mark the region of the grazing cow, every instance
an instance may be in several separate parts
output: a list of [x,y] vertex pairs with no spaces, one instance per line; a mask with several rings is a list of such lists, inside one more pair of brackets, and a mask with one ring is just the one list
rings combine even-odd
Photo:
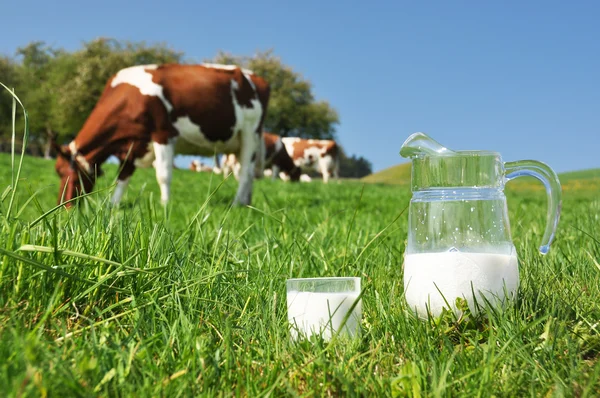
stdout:
[[[288,154],[282,142],[281,137],[275,134],[264,132],[263,134],[264,152],[265,156],[264,161],[264,168],[273,170],[271,175],[273,179],[277,178],[280,170],[288,174],[292,181],[299,181],[301,173],[300,168],[296,166],[291,158]],[[237,180],[239,178],[240,164],[237,160],[235,154],[224,154],[220,161],[222,170],[225,177],[232,173]]]
[[327,183],[331,174],[337,179],[339,178],[339,149],[337,143],[332,140],[303,139],[295,137],[283,137],[282,141],[289,155],[293,160],[295,165],[303,169],[310,168],[314,169],[322,174],[324,183]]
[[61,179],[59,202],[70,200],[92,190],[96,179],[101,174],[100,165],[111,155],[117,156],[121,163],[117,186],[111,202],[119,202],[135,168],[154,165],[161,192],[161,200],[165,205],[169,199],[176,138],[181,137],[177,145],[202,156],[210,156],[217,152],[237,154],[240,161],[240,181],[234,203],[247,205],[251,202],[254,167],[262,169],[261,158],[262,124],[265,117],[270,91],[268,83],[251,72],[238,67],[212,64],[194,65],[165,64],[128,67],[120,71],[107,82],[104,91],[80,132],[70,144],[60,147],[56,145],[59,154],[56,164],[56,170]]
[[228,177],[232,172],[237,181],[239,178],[240,164],[237,160],[236,156],[233,154],[223,154],[220,160],[220,169],[219,167],[220,173],[218,174],[222,173],[224,177]]
[[213,172],[213,167],[208,166],[198,160],[195,159],[191,161],[190,165],[190,169],[191,171],[200,172]]

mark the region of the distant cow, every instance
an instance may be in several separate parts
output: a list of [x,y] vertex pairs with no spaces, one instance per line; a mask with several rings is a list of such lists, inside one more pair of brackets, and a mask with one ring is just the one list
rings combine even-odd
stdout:
[[240,181],[234,203],[250,204],[255,165],[262,169],[261,161],[262,124],[265,117],[270,91],[266,81],[247,70],[234,66],[208,64],[198,65],[158,65],[135,66],[121,70],[108,81],[101,97],[76,138],[67,145],[57,148],[59,154],[56,164],[56,170],[61,179],[59,202],[70,200],[92,190],[97,176],[101,175],[100,165],[111,155],[117,156],[121,163],[117,186],[112,199],[113,204],[119,202],[136,167],[147,167],[154,164],[163,204],[169,200],[176,138],[183,138],[178,144],[200,156],[210,156],[216,153],[235,153],[241,161]]
[[190,169],[191,171],[200,172],[213,172],[213,167],[208,166],[198,160],[195,159],[191,161],[190,165]]
[[[301,173],[300,168],[296,166],[291,158],[288,154],[282,142],[281,137],[275,134],[263,132],[264,152],[264,165],[265,169],[272,169],[272,177],[275,178],[278,176],[280,171],[287,173],[292,181],[299,181]],[[239,178],[240,164],[234,154],[228,154],[221,157],[220,163],[224,176],[233,173],[236,179]]]
[[337,180],[339,177],[339,148],[335,141],[331,140],[326,140],[304,139],[293,137],[283,137],[282,141],[289,155],[293,160],[295,165],[303,169],[314,169],[322,174],[324,183],[328,182],[330,175],[333,175]]
[[240,163],[237,160],[236,156],[233,154],[223,154],[219,161],[220,165],[218,174],[222,173],[224,177],[228,177],[232,172],[236,180],[239,180]]

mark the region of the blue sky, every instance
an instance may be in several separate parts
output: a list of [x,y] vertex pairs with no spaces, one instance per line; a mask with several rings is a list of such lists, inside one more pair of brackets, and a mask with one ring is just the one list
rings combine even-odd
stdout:
[[41,39],[51,45],[72,50],[79,48],[81,43],[101,36],[134,41],[162,42],[185,53],[188,59],[200,62],[222,50],[239,55],[250,55],[259,50],[273,49],[282,60],[311,81],[317,98],[327,100],[339,113],[338,138],[348,153],[365,156],[377,171],[405,161],[398,154],[402,141],[413,132],[422,130],[452,149],[484,149],[499,151],[505,160],[534,159],[546,162],[558,172],[600,167],[600,1],[497,1],[493,2],[439,1],[340,2],[310,1],[285,2],[279,1],[122,1],[106,0],[98,2],[20,0],[1,4],[0,53],[13,55],[17,47]]

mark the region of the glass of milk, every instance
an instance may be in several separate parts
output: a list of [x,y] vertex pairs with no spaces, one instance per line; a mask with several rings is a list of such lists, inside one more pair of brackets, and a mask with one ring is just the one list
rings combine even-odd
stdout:
[[309,337],[314,334],[319,334],[327,341],[338,332],[340,336],[355,337],[360,335],[360,322],[362,314],[362,304],[359,298],[361,291],[361,279],[357,277],[327,277],[323,278],[299,278],[287,280],[287,308],[292,338]]
[[437,316],[446,308],[460,315],[456,303],[457,299],[466,300],[471,311],[476,313],[487,304],[502,305],[516,294],[519,283],[518,258],[512,242],[504,187],[506,182],[520,176],[534,177],[544,183],[548,198],[547,225],[539,251],[546,254],[555,235],[561,209],[561,188],[558,178],[552,169],[543,163],[531,160],[504,163],[499,153],[487,151],[454,151],[444,147],[423,133],[415,133],[404,142],[400,154],[412,160],[411,181],[412,197],[409,208],[408,242],[404,259],[404,279],[405,297],[408,304],[420,317]]

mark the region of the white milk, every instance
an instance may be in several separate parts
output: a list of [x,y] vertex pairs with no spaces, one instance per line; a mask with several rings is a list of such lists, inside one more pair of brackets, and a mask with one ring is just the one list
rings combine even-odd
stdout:
[[[306,336],[320,333],[325,340],[329,340],[335,332],[339,330],[342,323],[345,317],[358,297],[358,292],[343,293],[321,292],[307,292],[291,291],[287,295],[288,319],[291,325],[291,335],[295,340],[298,336],[298,332]],[[340,335],[345,335],[355,336],[359,334],[359,330],[362,308],[360,300],[349,317]]]
[[434,316],[440,315],[443,307],[447,307],[444,297],[456,314],[461,315],[455,305],[455,299],[459,297],[466,299],[472,312],[477,311],[474,304],[473,291],[478,304],[483,307],[485,303],[481,296],[485,296],[490,303],[496,303],[500,300],[505,301],[505,291],[512,297],[518,288],[519,280],[518,263],[516,254],[473,253],[454,251],[450,252],[409,254],[405,256],[404,273],[404,283],[406,300],[412,310],[416,309],[419,316],[427,317],[427,305]]

